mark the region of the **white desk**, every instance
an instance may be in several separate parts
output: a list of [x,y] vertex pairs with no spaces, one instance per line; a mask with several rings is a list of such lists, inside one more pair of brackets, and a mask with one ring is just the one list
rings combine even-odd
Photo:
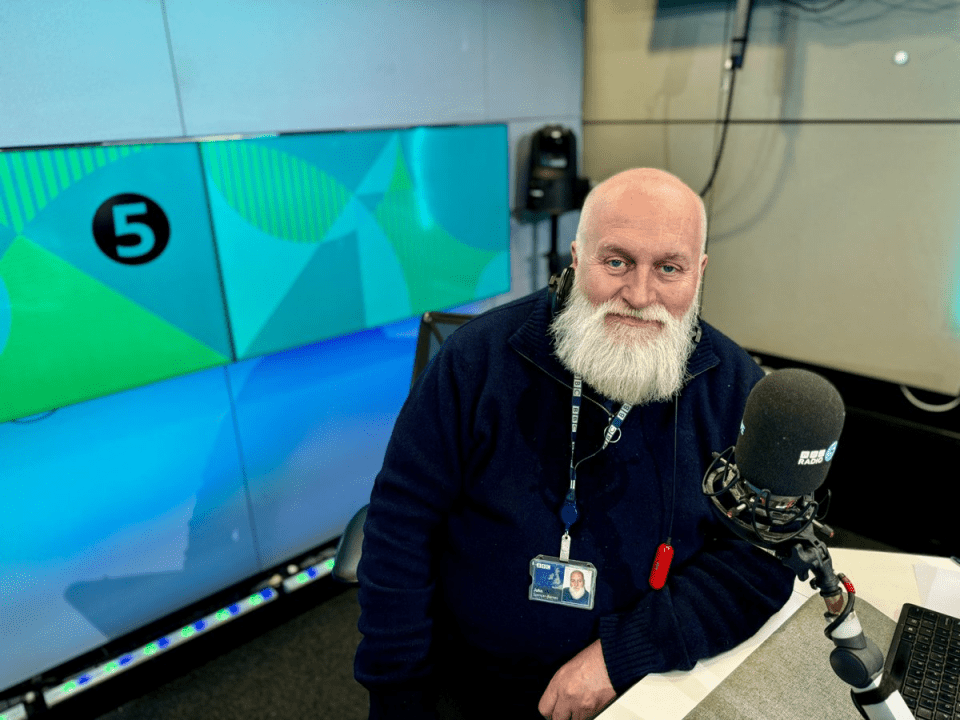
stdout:
[[[797,580],[792,596],[782,610],[772,617],[757,634],[734,649],[710,659],[701,661],[689,672],[675,671],[647,676],[619,698],[599,716],[599,720],[680,720],[687,714],[816,592],[807,584]],[[918,574],[932,573],[938,569],[960,572],[960,567],[948,558],[858,550],[830,548],[834,571],[846,575],[854,585],[857,595],[896,621],[903,602],[921,604],[926,593],[917,582]]]

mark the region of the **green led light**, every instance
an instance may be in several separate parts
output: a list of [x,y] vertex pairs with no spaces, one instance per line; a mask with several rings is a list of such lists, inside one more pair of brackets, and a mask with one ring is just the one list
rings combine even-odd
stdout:
[[263,600],[262,596],[258,594],[250,595],[249,602],[251,605],[257,605],[264,601]]
[[151,643],[144,647],[143,652],[146,655],[151,655],[156,653],[160,649],[156,643]]
[[216,619],[219,621],[224,621],[230,618],[230,611],[226,609],[222,609],[216,613]]
[[332,557],[323,562],[323,565],[328,569],[332,571],[334,569],[335,565],[335,559],[336,558]]
[[191,626],[187,626],[182,628],[180,632],[181,637],[188,638],[193,635],[197,631]]
[[103,669],[105,673],[110,673],[114,672],[119,669],[119,663],[115,661],[107,664]]
[[67,693],[71,692],[77,689],[78,685],[75,681],[71,681],[62,686],[61,691]]
[[310,579],[306,572],[300,572],[296,577],[297,582],[301,583],[301,584],[305,583]]

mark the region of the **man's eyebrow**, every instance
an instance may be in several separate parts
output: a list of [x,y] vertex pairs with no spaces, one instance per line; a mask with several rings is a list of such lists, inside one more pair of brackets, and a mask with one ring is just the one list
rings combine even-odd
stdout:
[[680,252],[672,252],[674,253],[669,253],[663,256],[659,261],[670,261],[689,262],[692,260],[688,254]]
[[616,253],[622,255],[631,257],[633,256],[633,252],[625,246],[615,241],[600,241],[596,247],[597,253]]
[[[634,260],[635,253],[625,246],[615,241],[601,241],[597,246],[596,251],[598,254],[605,253],[613,253],[622,255]],[[691,263],[694,261],[688,253],[679,251],[672,252],[656,257],[656,262],[668,262]]]

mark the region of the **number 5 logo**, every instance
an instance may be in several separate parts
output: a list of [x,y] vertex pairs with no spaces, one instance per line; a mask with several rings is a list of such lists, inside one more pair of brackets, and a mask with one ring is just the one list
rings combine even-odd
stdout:
[[103,253],[112,259],[123,264],[134,265],[147,263],[159,256],[167,246],[170,235],[169,221],[160,206],[145,196],[129,193],[115,195],[102,203],[95,213],[92,228],[95,241]]

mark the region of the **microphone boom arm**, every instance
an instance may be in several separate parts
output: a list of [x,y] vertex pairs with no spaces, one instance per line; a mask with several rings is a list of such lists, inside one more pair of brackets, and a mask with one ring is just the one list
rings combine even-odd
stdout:
[[854,609],[855,588],[846,577],[834,571],[827,546],[816,536],[812,525],[808,525],[788,542],[774,547],[775,555],[805,583],[812,573],[811,587],[818,590],[824,601],[827,611],[824,617],[829,623],[823,632],[836,645],[830,655],[830,664],[837,676],[851,687],[851,699],[861,715],[868,720],[913,720],[913,716],[894,684],[883,675],[884,656],[874,642],[865,636]]
[[[813,573],[813,578],[810,582],[811,587],[818,590],[825,601],[829,613],[839,616],[844,604],[841,588],[841,582],[834,570],[827,546],[816,536],[812,525],[807,525],[792,541],[773,546],[776,555],[784,565],[794,572],[801,581],[806,582],[809,574]],[[836,601],[839,597],[839,607]]]

